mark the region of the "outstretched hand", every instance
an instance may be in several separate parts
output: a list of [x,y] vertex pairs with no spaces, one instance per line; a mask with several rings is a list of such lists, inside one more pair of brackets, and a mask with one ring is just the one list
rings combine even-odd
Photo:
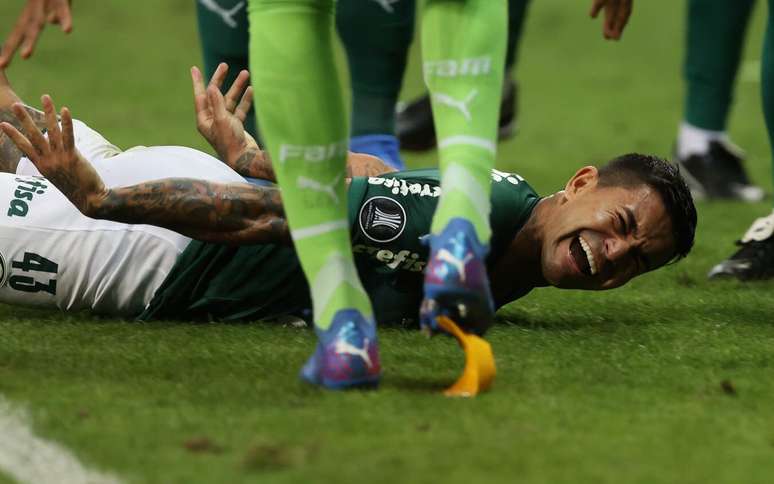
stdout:
[[197,124],[197,129],[216,151],[223,162],[232,167],[238,158],[249,148],[259,148],[256,142],[244,129],[244,123],[252,104],[253,94],[252,87],[248,86],[249,73],[245,70],[241,71],[229,89],[224,96],[220,90],[228,70],[227,64],[221,63],[217,68],[206,88],[200,71],[195,66],[191,68]]
[[34,164],[40,172],[62,192],[80,211],[88,216],[92,210],[107,193],[107,188],[92,166],[78,151],[75,146],[72,117],[67,107],[61,109],[61,130],[57,118],[56,109],[50,96],[44,95],[42,100],[46,121],[47,138],[35,125],[30,116],[21,103],[15,103],[12,107],[13,112],[20,122],[23,133],[7,122],[0,123],[0,128]]
[[596,18],[601,10],[605,10],[603,26],[603,35],[605,39],[612,40],[620,40],[624,29],[632,12],[633,0],[594,0],[590,12],[591,18]]
[[8,67],[15,52],[20,49],[20,56],[25,59],[32,55],[39,36],[47,23],[58,24],[66,34],[72,31],[72,19],[69,0],[28,0],[12,31],[3,45],[0,54],[0,68]]

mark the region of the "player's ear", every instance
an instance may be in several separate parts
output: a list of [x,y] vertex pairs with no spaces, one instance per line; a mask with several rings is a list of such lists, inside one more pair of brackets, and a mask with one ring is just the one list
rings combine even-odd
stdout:
[[599,179],[599,174],[597,168],[593,166],[585,166],[578,170],[570,179],[565,186],[564,195],[567,199],[571,199],[585,191],[596,187]]

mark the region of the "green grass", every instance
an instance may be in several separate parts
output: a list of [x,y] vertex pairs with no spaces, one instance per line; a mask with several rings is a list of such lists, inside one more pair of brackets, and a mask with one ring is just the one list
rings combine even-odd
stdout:
[[[449,338],[426,340],[417,333],[395,329],[381,330],[385,382],[378,392],[329,393],[298,383],[296,373],[314,345],[311,331],[256,324],[137,323],[0,306],[0,394],[30,409],[37,433],[71,448],[83,461],[137,483],[304,482],[429,482],[632,483],[769,482],[774,474],[774,284],[709,283],[704,277],[709,267],[732,252],[733,244],[753,219],[770,210],[770,200],[761,204],[700,203],[700,224],[695,252],[686,260],[606,294],[541,289],[503,310],[490,336],[500,368],[494,391],[472,401],[447,400],[438,393],[460,370],[463,356]],[[542,194],[557,189],[582,163],[598,163],[620,153],[634,150],[668,155],[680,115],[683,3],[658,0],[639,2],[622,44],[603,43],[598,23],[585,18],[586,2],[542,0],[532,5],[517,71],[521,88],[520,135],[502,145],[497,167],[521,172]],[[59,32],[48,31],[32,61],[16,61],[8,75],[26,100],[47,92],[119,145],[182,144],[207,149],[194,130],[187,67],[199,61],[192,0],[76,3],[75,33],[65,41]],[[771,193],[771,165],[756,81],[744,79],[739,85],[730,134],[748,151],[751,176]],[[758,5],[744,60],[759,60],[765,7]],[[421,92],[418,52],[413,52],[404,92],[406,98]],[[413,167],[434,164],[434,155],[407,155]],[[3,2],[0,18],[12,19],[21,2]]]

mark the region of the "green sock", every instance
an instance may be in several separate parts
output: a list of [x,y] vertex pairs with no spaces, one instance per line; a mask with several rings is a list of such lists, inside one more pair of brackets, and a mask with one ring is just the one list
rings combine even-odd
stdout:
[[395,105],[401,88],[408,52],[414,34],[415,0],[403,0],[396,2],[380,2],[361,0],[338,0],[336,14],[337,29],[348,56],[352,95],[352,136],[372,134],[394,134],[395,124]]
[[772,11],[774,7],[774,0],[769,0],[768,5],[769,8],[766,27],[761,64],[761,85],[763,109],[771,150],[772,148],[772,177],[774,177],[774,84],[774,47],[774,19]]
[[444,0],[426,0],[422,14],[422,40],[425,81],[430,92],[438,142],[442,186],[443,190],[430,230],[436,234],[443,230],[451,218],[462,217],[471,221],[481,242],[488,243],[491,233],[489,225],[491,173],[495,161],[499,110],[503,78],[506,43],[507,6],[505,0],[470,0],[463,2],[452,2]]
[[251,0],[249,5],[251,65],[262,66],[253,73],[256,102],[261,107],[257,113],[283,196],[283,202],[298,256],[310,286],[313,303],[315,324],[323,330],[328,328],[335,313],[344,308],[356,308],[367,318],[373,318],[370,302],[359,280],[352,256],[347,215],[347,201],[344,177],[347,148],[347,125],[341,88],[334,62],[333,36],[334,0]]
[[[229,66],[229,71],[223,85],[224,92],[229,88],[240,71],[248,68],[248,47],[249,35],[247,11],[243,0],[219,0],[208,8],[201,2],[197,2],[197,16],[200,40],[202,48],[204,65],[204,74],[208,80],[212,75],[220,62],[226,62]],[[244,123],[246,130],[253,136],[257,138],[257,132],[253,110],[249,114]]]
[[729,1],[707,0],[688,0],[688,22],[684,74],[687,84],[687,90],[685,98],[685,120],[692,125],[707,130],[724,131],[732,97],[732,93],[748,21],[754,0],[737,0]]

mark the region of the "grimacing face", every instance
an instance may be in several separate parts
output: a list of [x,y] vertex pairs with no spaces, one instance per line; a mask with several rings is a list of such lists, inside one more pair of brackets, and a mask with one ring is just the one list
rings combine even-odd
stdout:
[[634,277],[664,265],[673,257],[675,250],[671,219],[658,192],[644,184],[633,187],[598,186],[599,177],[596,167],[588,166],[578,171],[567,184],[564,191],[556,195],[560,197],[558,211],[545,223],[541,260],[544,278],[553,286],[565,288],[600,290],[619,287]]

